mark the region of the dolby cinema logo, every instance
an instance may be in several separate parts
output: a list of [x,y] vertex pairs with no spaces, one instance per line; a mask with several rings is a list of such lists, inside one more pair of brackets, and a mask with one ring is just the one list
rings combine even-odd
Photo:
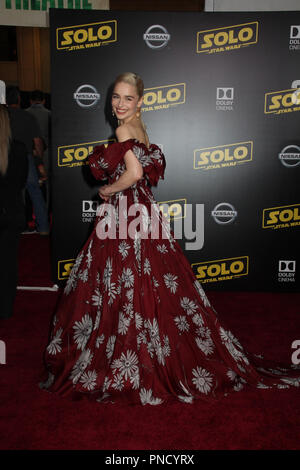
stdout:
[[234,95],[234,88],[230,87],[217,87],[216,92],[216,110],[219,111],[232,111],[233,109]]
[[294,260],[281,260],[279,261],[278,274],[278,282],[295,282],[296,268],[296,261]]
[[96,88],[93,86],[88,84],[84,84],[84,85],[79,86],[73,95],[73,97],[76,102],[80,107],[85,109],[95,107],[99,101],[101,96],[98,92]]
[[220,225],[225,225],[233,223],[236,218],[238,214],[234,207],[231,204],[227,203],[220,203],[212,210],[211,214],[215,222]]
[[290,32],[289,49],[293,51],[298,50],[300,50],[300,25],[292,25],[290,28]]
[[143,38],[148,47],[154,50],[157,50],[162,49],[167,45],[169,41],[171,36],[170,35],[164,26],[158,25],[151,25],[146,31],[143,36]]
[[99,204],[97,201],[87,200],[83,200],[82,203],[82,222],[85,223],[89,223],[93,222],[97,214],[97,209],[98,211]]
[[285,147],[284,147],[280,153],[278,155],[279,159],[283,166],[287,167],[288,168],[293,168],[297,167],[300,163],[300,147],[296,145],[289,145]]

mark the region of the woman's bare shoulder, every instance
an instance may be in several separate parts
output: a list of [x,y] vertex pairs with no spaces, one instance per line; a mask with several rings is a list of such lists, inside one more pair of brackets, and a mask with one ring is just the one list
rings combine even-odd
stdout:
[[132,132],[132,130],[129,125],[125,124],[118,126],[115,132],[118,140],[120,142],[133,138],[134,138],[134,136]]

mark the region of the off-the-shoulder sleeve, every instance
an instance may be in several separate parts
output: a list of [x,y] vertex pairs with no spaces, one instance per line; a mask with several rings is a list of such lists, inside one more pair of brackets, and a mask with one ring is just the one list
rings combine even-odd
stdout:
[[142,164],[145,177],[147,178],[151,186],[157,186],[159,179],[164,179],[164,174],[166,165],[165,158],[160,148],[153,144],[150,147],[150,152],[140,159],[140,163]]
[[106,180],[110,175],[114,173],[118,165],[122,160],[126,152],[134,146],[134,140],[133,139],[123,142],[117,142],[105,147],[105,145],[96,146],[93,150],[93,152],[88,158],[89,165],[92,173],[95,178],[99,180]]

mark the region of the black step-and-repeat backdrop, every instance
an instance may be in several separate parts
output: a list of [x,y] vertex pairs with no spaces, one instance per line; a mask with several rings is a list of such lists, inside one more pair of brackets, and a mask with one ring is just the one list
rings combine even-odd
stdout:
[[[109,103],[112,82],[119,73],[133,71],[141,75],[145,84],[143,115],[151,141],[161,146],[167,159],[166,177],[153,192],[162,210],[187,235],[180,242],[198,279],[209,289],[296,291],[300,282],[299,236],[300,216],[299,173],[300,167],[300,12],[246,13],[133,12],[65,10],[55,9],[50,11],[52,53],[53,156],[53,229],[52,238],[53,280],[60,285],[68,277],[75,257],[90,233],[98,204],[96,182],[92,180],[86,158],[96,144],[113,142],[114,138]],[[193,227],[188,227],[192,207]],[[193,229],[194,240],[189,234]]]

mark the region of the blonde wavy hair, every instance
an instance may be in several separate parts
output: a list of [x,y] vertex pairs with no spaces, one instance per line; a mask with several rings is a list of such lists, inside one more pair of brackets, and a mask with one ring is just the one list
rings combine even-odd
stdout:
[[0,174],[5,175],[8,165],[8,161],[9,145],[11,137],[11,130],[8,112],[4,105],[0,105]]
[[121,74],[115,79],[114,85],[118,84],[116,83],[124,82],[133,86],[136,88],[139,97],[140,99],[143,95],[144,89],[144,84],[142,78],[138,75],[132,72],[126,72]]

